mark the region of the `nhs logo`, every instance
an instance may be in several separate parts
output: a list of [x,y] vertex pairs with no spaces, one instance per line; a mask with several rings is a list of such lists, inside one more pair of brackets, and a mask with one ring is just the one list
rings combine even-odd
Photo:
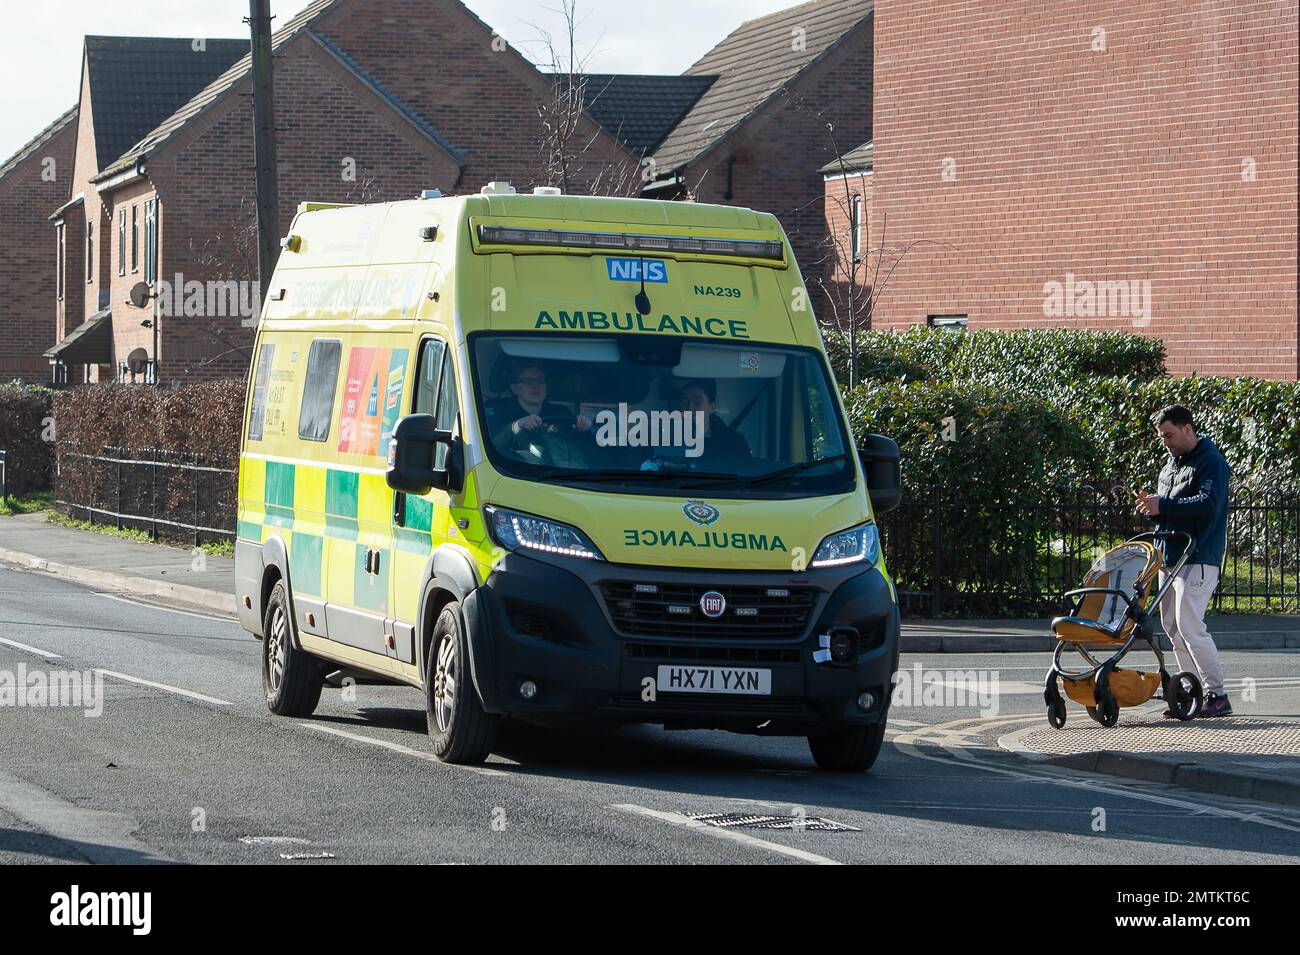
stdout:
[[642,267],[644,266],[644,281],[650,283],[668,283],[666,264],[665,260],[616,257],[606,258],[608,275],[610,281],[625,281],[642,282]]

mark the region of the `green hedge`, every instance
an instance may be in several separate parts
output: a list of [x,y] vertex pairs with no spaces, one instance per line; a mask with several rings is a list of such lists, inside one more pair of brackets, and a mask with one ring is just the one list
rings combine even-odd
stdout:
[[[869,332],[858,337],[859,375],[864,379],[896,379],[902,377],[932,379],[970,378],[992,383],[994,378],[1034,390],[1091,376],[1113,376],[1148,380],[1164,375],[1165,346],[1161,339],[1127,333],[1053,329],[947,331],[918,326],[899,332]],[[848,336],[829,331],[824,336],[838,380],[848,384]]]
[[53,462],[52,391],[38,386],[6,384],[0,386],[0,449],[7,453],[7,493],[16,496],[49,487]]

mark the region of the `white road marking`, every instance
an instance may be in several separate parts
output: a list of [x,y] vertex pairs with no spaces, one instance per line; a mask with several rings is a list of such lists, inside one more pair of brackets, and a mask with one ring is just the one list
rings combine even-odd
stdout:
[[193,691],[105,669],[97,668],[96,672],[100,673],[105,676],[161,690],[203,702],[223,706],[233,706],[233,703]]
[[234,618],[227,616],[220,616],[198,613],[143,601],[135,600],[116,594],[104,592],[92,592],[93,595],[127,604],[139,608],[162,611],[220,623],[235,623]]
[[310,729],[362,743],[383,748],[427,761],[449,766],[487,776],[509,776],[509,773],[480,766],[456,765],[444,763],[431,753],[411,748],[397,743],[348,732],[337,728],[317,723],[297,722],[298,726]]
[[728,841],[732,841],[795,858],[808,863],[824,865],[843,865],[838,861],[830,858],[778,843],[767,841],[736,830],[717,828],[677,813],[659,811],[633,804],[615,804],[608,807],[622,812],[644,816]]
[[[988,764],[961,747],[947,747],[941,738],[935,740],[962,765],[1031,783],[1046,783],[1166,806],[1232,820],[1257,824],[1300,834],[1300,827],[1265,816],[1258,811],[1242,811],[1139,790],[1137,786],[1123,787],[1077,775],[1074,771],[1061,769],[1016,769]],[[954,760],[920,752],[914,743],[924,740],[929,735],[925,730],[893,740],[896,748],[905,755],[924,760],[951,764]],[[977,720],[962,719],[941,727],[981,723]],[[988,726],[1016,722],[1014,718],[988,722]]]
[[0,643],[44,657],[53,659],[57,659],[61,658],[59,654],[54,653],[15,641],[3,638],[0,638]]

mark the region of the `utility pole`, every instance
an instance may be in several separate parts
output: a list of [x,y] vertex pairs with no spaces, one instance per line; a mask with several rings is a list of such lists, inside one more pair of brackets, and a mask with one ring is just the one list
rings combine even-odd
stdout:
[[258,258],[260,301],[266,301],[269,283],[278,255],[279,247],[277,165],[273,96],[270,0],[250,0],[251,56],[255,129],[254,134],[258,231]]

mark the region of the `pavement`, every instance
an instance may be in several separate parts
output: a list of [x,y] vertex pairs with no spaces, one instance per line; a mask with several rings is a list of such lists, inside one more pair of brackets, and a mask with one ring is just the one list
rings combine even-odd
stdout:
[[[941,662],[934,665],[963,672],[968,660],[984,661],[980,655],[1015,653],[1020,658],[991,658],[992,670],[1024,670],[1026,679],[1002,682],[1001,696],[1018,701],[1022,723],[1008,730],[1005,719],[985,718],[925,740],[977,746],[1011,755],[1026,765],[1057,767],[1290,806],[1300,806],[1300,677],[1285,673],[1233,678],[1228,688],[1238,716],[1183,724],[1160,720],[1160,702],[1123,712],[1118,726],[1108,729],[1093,724],[1079,707],[1069,704],[1069,721],[1062,731],[1024,724],[1041,705],[1041,683],[1053,644],[1045,620],[908,620],[903,625],[903,653]],[[233,561],[188,550],[51,525],[38,514],[0,518],[0,562],[23,570],[49,573],[86,587],[234,616]],[[1267,661],[1277,654],[1289,663],[1300,648],[1300,617],[1293,615],[1218,615],[1210,618],[1210,628],[1222,652],[1255,651],[1241,659]],[[1259,693],[1274,701],[1262,709],[1249,705]],[[1253,672],[1259,668],[1248,663],[1228,672]],[[1032,663],[1028,666],[1006,664],[1007,659]]]

